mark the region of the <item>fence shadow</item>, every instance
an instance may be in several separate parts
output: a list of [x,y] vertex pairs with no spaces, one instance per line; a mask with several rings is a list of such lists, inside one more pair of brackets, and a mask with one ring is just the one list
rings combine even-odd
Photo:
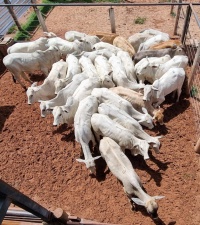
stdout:
[[14,105],[12,106],[0,106],[0,119],[1,117],[0,122],[0,134],[2,131],[6,120],[7,120],[14,110],[15,106]]

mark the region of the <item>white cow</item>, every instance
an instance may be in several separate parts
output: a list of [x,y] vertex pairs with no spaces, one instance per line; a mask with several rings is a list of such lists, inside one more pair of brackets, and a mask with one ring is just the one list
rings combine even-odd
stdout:
[[99,102],[100,103],[104,102],[108,102],[114,104],[114,105],[128,113],[129,115],[135,119],[142,125],[150,129],[151,129],[154,127],[153,122],[153,117],[149,115],[146,109],[144,107],[143,110],[144,114],[136,110],[132,107],[131,103],[121,97],[110,90],[106,88],[94,88],[90,95],[92,95],[98,98]]
[[110,88],[115,86],[115,85],[112,80],[112,69],[110,63],[109,63],[107,58],[103,56],[100,55],[96,57],[94,61],[94,64],[98,74],[104,84],[105,87]]
[[170,68],[161,78],[155,81],[154,82],[152,85],[146,85],[144,89],[144,95],[143,99],[146,101],[148,101],[154,104],[154,107],[158,107],[160,104],[164,102],[165,98],[165,96],[171,93],[172,92],[177,92],[177,98],[176,102],[180,101],[179,100],[180,95],[182,91],[182,86],[184,82],[185,78],[185,72],[183,68]]
[[71,54],[70,54],[66,57],[66,61],[68,65],[68,68],[66,76],[67,79],[72,80],[73,76],[82,72],[81,66],[77,57]]
[[93,35],[88,35],[88,34],[76,31],[67,31],[65,34],[65,39],[68,41],[72,42],[76,40],[84,40],[90,43],[91,45],[92,46],[97,43],[101,41],[100,40],[97,36]]
[[127,52],[123,51],[119,51],[117,54],[117,55],[121,60],[124,66],[126,73],[127,78],[131,81],[135,83],[137,82],[135,74],[135,71],[134,64],[130,56]]
[[128,38],[129,43],[132,45],[135,50],[135,52],[137,52],[139,48],[140,44],[144,42],[153,36],[152,34],[140,33],[136,33],[132,35]]
[[139,91],[139,90],[144,88],[145,85],[143,84],[139,84],[135,81],[133,81],[129,80],[126,74],[126,71],[124,66],[120,58],[117,56],[113,54],[110,58],[109,61],[110,64],[113,72],[112,74],[112,78],[116,86],[121,86],[129,88],[133,90]]
[[84,51],[80,54],[75,56],[77,57],[81,58],[79,57],[84,56],[88,58],[92,61],[93,64],[95,59],[98,55],[101,55],[107,58],[108,60],[112,55],[113,54],[110,50],[106,49],[103,49],[99,50],[95,50],[91,52],[86,52]]
[[79,144],[80,142],[83,151],[84,157],[84,159],[77,159],[78,162],[82,162],[86,164],[86,168],[88,168],[89,169],[91,173],[95,174],[95,165],[94,160],[95,160],[102,156],[98,156],[93,158],[90,149],[89,144],[91,140],[93,144],[94,147],[96,143],[94,136],[91,129],[91,118],[93,114],[97,112],[98,105],[98,101],[96,97],[90,95],[84,99],[80,101],[77,111],[74,118],[75,139]]
[[125,151],[125,149],[129,149],[131,152],[131,154],[135,156],[139,154],[142,155],[145,160],[150,158],[149,157],[148,153],[149,145],[146,140],[142,140],[134,136],[129,130],[122,126],[118,123],[111,119],[106,115],[97,113],[94,113],[91,118],[91,122],[93,130],[98,141],[100,141],[101,136],[105,137],[109,137],[115,141],[119,144],[123,151]]
[[77,88],[73,95],[68,98],[66,104],[62,106],[58,106],[54,107],[53,112],[54,120],[53,125],[59,125],[65,123],[69,124],[68,120],[70,120],[70,124],[73,123],[73,120],[78,107],[81,100],[82,100],[91,94],[92,90],[95,88],[100,88],[101,86],[101,82],[99,78],[93,77],[92,78],[88,78],[82,81],[78,87]]
[[39,100],[48,100],[55,97],[55,81],[63,76],[65,76],[67,67],[67,63],[63,60],[61,58],[61,60],[57,62],[52,65],[52,68],[48,76],[41,85],[37,86],[37,82],[36,82],[29,87],[28,88],[26,92],[28,99],[28,104],[33,104],[33,103],[38,101]]
[[155,68],[157,66],[156,74],[155,75],[156,79],[158,79],[171,68],[181,68],[185,69],[188,64],[188,57],[185,55],[175,55],[172,59],[163,64],[159,65],[154,65]]
[[[164,55],[166,56],[158,57],[149,57],[141,59],[135,66],[135,73],[138,80],[140,82],[144,83],[144,81],[148,81],[150,83],[154,83],[152,82],[156,79],[155,74],[155,68],[152,66],[153,67],[148,67],[149,65],[157,65],[163,64],[167,62],[171,59],[170,55]],[[148,71],[151,69],[153,70],[149,73],[146,71]],[[147,69],[149,68],[149,70]]]
[[[116,86],[115,85],[112,80],[110,76],[106,73],[110,73],[110,69],[108,68],[109,66],[106,58],[102,56],[98,56],[98,58],[96,61],[95,65],[92,63],[91,59],[84,56],[82,56],[79,60],[79,62],[82,68],[82,72],[83,71],[87,74],[88,74],[89,79],[91,77],[95,77],[101,79],[101,86],[109,88],[112,87]],[[98,59],[98,64],[97,62]],[[96,67],[94,66],[96,65]]]
[[59,91],[56,97],[52,99],[44,101],[39,101],[40,103],[41,117],[44,117],[53,110],[53,107],[57,106],[61,106],[66,104],[67,99],[74,94],[75,91],[78,87],[82,81],[88,78],[88,77],[83,71],[83,73],[75,75],[74,76],[72,80],[66,87]]
[[161,136],[153,137],[151,136],[143,130],[142,126],[140,125],[138,121],[133,118],[124,111],[110,103],[101,103],[98,108],[98,112],[101,114],[107,115],[108,117],[121,125],[126,128],[136,137],[140,139],[145,140],[152,146],[156,153],[159,153],[160,143],[161,142],[157,139],[160,138],[161,138]]
[[59,37],[51,37],[53,38],[49,38],[48,41],[47,46],[56,46],[64,56],[67,56],[67,54],[72,54],[72,53],[76,55],[76,54],[80,54],[83,51],[91,51],[92,49],[92,47],[90,43],[82,40],[75,40],[74,42],[70,42]]
[[[152,219],[157,219],[158,215],[157,213],[158,209],[158,205],[155,200],[164,198],[164,196],[153,196],[153,197],[147,194],[143,189],[142,184],[139,177],[136,172],[135,172],[131,163],[127,156],[123,153],[121,148],[120,147],[115,141],[108,137],[103,137],[103,139],[101,139],[99,149],[102,156],[105,160],[108,166],[108,167],[113,174],[115,176],[122,182],[124,191],[127,195],[131,203],[135,202],[136,204],[144,206],[149,214],[154,218]],[[132,197],[135,196],[137,197]]]
[[157,35],[156,35],[150,38],[143,43],[141,43],[139,47],[138,52],[142,50],[146,50],[150,48],[152,46],[159,43],[164,41],[168,41],[170,38],[168,34],[164,34],[162,33]]
[[115,54],[116,55],[118,51],[121,51],[122,49],[115,46],[111,44],[104,42],[100,41],[102,42],[97,43],[93,45],[93,50],[97,50],[106,49]]
[[15,53],[9,54],[3,58],[3,62],[4,64],[14,77],[25,90],[26,90],[26,86],[21,82],[20,76],[21,76],[27,81],[31,83],[33,83],[32,82],[29,77],[25,74],[25,72],[30,73],[32,73],[38,70],[42,71],[48,77],[48,73],[52,66],[52,64],[60,60],[61,56],[60,52],[57,47],[53,46],[55,47],[50,47],[46,50],[45,51],[37,50],[36,52],[30,53]]
[[47,42],[47,38],[43,37],[38,38],[37,40],[28,42],[16,43],[8,48],[7,51],[8,54],[15,53],[32,53],[38,50],[40,50],[45,51],[48,47],[46,46]]
[[[164,63],[161,64],[153,62],[154,61],[150,62],[146,61],[146,63],[140,66],[142,67],[138,68],[136,72],[136,76],[139,77],[137,78],[143,80],[144,78],[142,77],[147,77],[147,79],[151,80],[151,77],[153,81],[157,79],[158,79],[171,68],[181,68],[185,69],[188,63],[188,57],[184,55],[177,55],[172,58]],[[137,64],[136,63],[136,68],[137,68]]]

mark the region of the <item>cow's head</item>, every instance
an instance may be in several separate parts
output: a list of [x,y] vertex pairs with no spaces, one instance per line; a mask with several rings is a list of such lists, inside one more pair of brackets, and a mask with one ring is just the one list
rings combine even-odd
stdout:
[[151,101],[152,89],[152,85],[145,85],[144,89],[144,93],[143,100],[146,101]]

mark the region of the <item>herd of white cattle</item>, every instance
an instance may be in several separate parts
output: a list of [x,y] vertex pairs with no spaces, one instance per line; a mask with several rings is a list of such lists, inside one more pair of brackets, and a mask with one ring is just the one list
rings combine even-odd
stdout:
[[[51,112],[54,118],[53,124],[58,126],[65,123],[74,125],[75,138],[82,148],[84,159],[77,159],[78,162],[83,162],[92,174],[96,172],[95,162],[100,156],[104,158],[110,170],[123,184],[123,188],[130,201],[145,207],[147,211],[154,219],[158,217],[157,213],[158,207],[156,200],[165,196],[150,196],[143,190],[141,182],[124,150],[128,148],[133,156],[140,154],[146,160],[150,158],[148,152],[151,147],[157,154],[159,152],[161,136],[153,137],[143,130],[143,126],[151,130],[158,123],[163,124],[163,110],[159,107],[165,101],[165,96],[172,92],[177,93],[177,101],[179,101],[183,83],[185,79],[185,69],[188,63],[188,58],[181,47],[179,40],[172,40],[168,34],[154,29],[148,29],[134,34],[127,39],[117,35],[111,43],[103,41],[97,36],[74,31],[65,32],[65,40],[50,32],[44,32],[45,36],[31,42],[17,43],[8,48],[8,55],[4,57],[3,62],[7,68],[26,91],[29,105],[40,101],[41,116],[45,117]],[[33,73],[37,70],[41,71],[47,76],[41,85],[32,82],[26,73]],[[92,140],[93,146],[99,144],[99,156],[93,158],[89,144]],[[32,84],[28,90],[21,80],[21,76]]]

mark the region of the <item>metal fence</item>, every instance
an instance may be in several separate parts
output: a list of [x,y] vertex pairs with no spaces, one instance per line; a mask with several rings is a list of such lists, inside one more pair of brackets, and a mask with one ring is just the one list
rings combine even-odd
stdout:
[[195,151],[200,153],[200,76],[200,56],[199,58],[200,52],[200,22],[199,17],[200,13],[199,6],[190,4],[186,6],[179,6],[177,9],[177,26],[174,32],[181,37],[181,40],[184,47],[187,55],[189,59],[189,65],[187,73],[188,79],[188,87],[190,95],[191,102],[194,110],[195,115],[196,135],[195,140],[196,138],[197,143],[195,147]]
[[[0,25],[1,23],[0,30],[0,36],[1,36],[5,35],[11,26],[15,24],[14,20],[13,19],[10,15],[7,7],[0,7]],[[12,6],[13,10],[17,18],[19,18],[31,7],[29,6],[20,6],[22,7]],[[30,4],[31,2],[31,0],[12,0],[12,4]],[[0,4],[3,4],[4,2],[4,0],[0,0]]]

